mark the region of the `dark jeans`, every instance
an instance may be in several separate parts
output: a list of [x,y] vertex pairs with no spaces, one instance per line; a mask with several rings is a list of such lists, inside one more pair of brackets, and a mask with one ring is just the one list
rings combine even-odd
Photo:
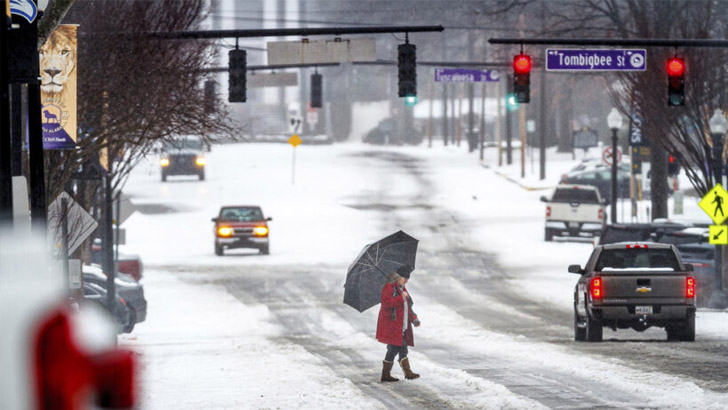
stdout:
[[385,361],[393,362],[398,353],[399,355],[399,360],[406,358],[408,353],[408,348],[406,338],[403,332],[403,342],[401,346],[388,344],[387,347],[387,352],[385,356]]

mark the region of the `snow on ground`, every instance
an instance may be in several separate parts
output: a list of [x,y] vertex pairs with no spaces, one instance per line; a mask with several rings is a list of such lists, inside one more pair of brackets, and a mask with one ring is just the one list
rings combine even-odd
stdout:
[[[300,146],[295,151],[295,184],[292,147],[286,144],[234,144],[215,147],[209,155],[206,182],[183,177],[171,178],[163,185],[154,159],[137,167],[125,189],[137,206],[143,206],[147,213],[135,213],[126,223],[128,249],[142,255],[147,268],[144,281],[150,308],[148,320],[138,325],[133,334],[122,336],[121,343],[143,353],[144,408],[239,408],[252,401],[260,408],[381,408],[348,381],[329,374],[316,357],[292,343],[272,352],[268,344],[280,331],[270,320],[266,306],[246,306],[221,289],[206,285],[189,285],[154,267],[162,265],[221,265],[230,266],[310,264],[342,265],[342,273],[364,244],[383,236],[383,227],[371,222],[367,213],[352,208],[356,197],[372,192],[366,189],[379,181],[376,172],[354,166],[351,156],[363,149],[360,145]],[[558,181],[558,176],[576,163],[569,154],[549,152],[547,181],[540,181],[527,165],[528,176],[521,180],[517,152],[513,166],[497,168],[493,148],[488,149],[483,164],[464,146],[435,147],[366,147],[371,150],[415,156],[425,162],[432,173],[426,176],[434,182],[435,201],[441,208],[452,209],[471,226],[477,242],[469,246],[497,255],[498,265],[515,274],[513,281],[537,300],[545,300],[567,311],[571,308],[572,289],[577,278],[565,270],[569,263],[584,264],[593,247],[588,243],[543,241],[544,205],[537,199]],[[531,360],[585,377],[583,358],[576,360],[562,348],[489,333],[441,305],[425,302],[420,309],[431,323],[420,331],[425,338],[441,324],[457,324],[461,331],[446,336],[483,354],[501,353],[511,360]],[[225,204],[260,204],[271,221],[271,255],[265,258],[249,257],[251,252],[240,250],[223,259],[214,255],[211,217]],[[590,358],[590,364],[612,375],[608,382],[652,397],[651,405],[662,406],[684,402],[684,396],[706,404],[712,399],[693,384],[660,374],[646,375],[615,363],[603,363]],[[414,350],[413,357],[436,385],[446,386],[452,379],[483,392],[477,403],[452,403],[456,406],[491,408],[534,408],[537,404],[510,393],[507,389],[460,371],[441,367]],[[698,338],[728,338],[727,312],[701,310],[698,315]],[[329,326],[348,336],[342,340],[378,360],[381,353],[370,335],[357,332],[339,318],[331,317]],[[702,217],[693,198],[685,198],[685,212],[687,217]],[[160,204],[174,207],[178,212],[165,213]],[[410,186],[393,186],[394,192],[405,192]]]

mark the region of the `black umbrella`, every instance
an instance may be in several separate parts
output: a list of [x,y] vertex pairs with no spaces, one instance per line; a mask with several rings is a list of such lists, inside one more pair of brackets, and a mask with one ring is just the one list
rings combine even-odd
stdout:
[[411,272],[414,268],[418,241],[401,230],[376,242],[366,245],[348,268],[345,286],[344,303],[351,306],[361,312],[381,302],[381,290],[391,274],[404,265]]

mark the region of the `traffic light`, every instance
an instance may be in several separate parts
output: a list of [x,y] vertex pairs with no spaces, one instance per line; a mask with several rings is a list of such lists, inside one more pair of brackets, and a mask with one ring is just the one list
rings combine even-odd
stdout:
[[683,106],[685,101],[684,90],[684,74],[686,66],[683,59],[678,57],[673,57],[668,60],[666,67],[668,78],[668,106]]
[[530,55],[520,54],[515,56],[514,55],[513,64],[514,73],[513,82],[513,91],[516,97],[517,102],[522,103],[528,103],[530,100],[530,73],[532,66]]
[[313,108],[322,108],[322,75],[317,73],[311,74],[311,91],[310,106]]
[[668,176],[669,176],[673,177],[678,175],[680,171],[680,165],[676,158],[672,155],[669,155],[668,162]]
[[506,95],[506,107],[509,111],[513,111],[519,108],[519,103],[515,93],[509,93],[507,94]]
[[212,80],[207,80],[204,84],[204,112],[207,114],[212,114],[215,112],[216,102],[216,82]]
[[245,50],[234,49],[229,51],[229,102],[246,102],[246,62],[247,58]]
[[398,45],[398,97],[411,97],[417,95],[416,72],[416,46],[412,44],[407,43]]

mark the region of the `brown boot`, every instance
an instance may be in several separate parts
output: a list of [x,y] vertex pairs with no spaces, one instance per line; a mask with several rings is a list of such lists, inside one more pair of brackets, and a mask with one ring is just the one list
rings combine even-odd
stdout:
[[403,370],[406,379],[410,380],[419,378],[421,376],[418,374],[413,372],[410,368],[408,357],[406,357],[401,360],[400,359],[400,364]]
[[387,360],[383,361],[383,366],[381,378],[381,382],[395,382],[399,380],[399,379],[392,377],[390,373],[393,366],[394,361],[385,361]]

